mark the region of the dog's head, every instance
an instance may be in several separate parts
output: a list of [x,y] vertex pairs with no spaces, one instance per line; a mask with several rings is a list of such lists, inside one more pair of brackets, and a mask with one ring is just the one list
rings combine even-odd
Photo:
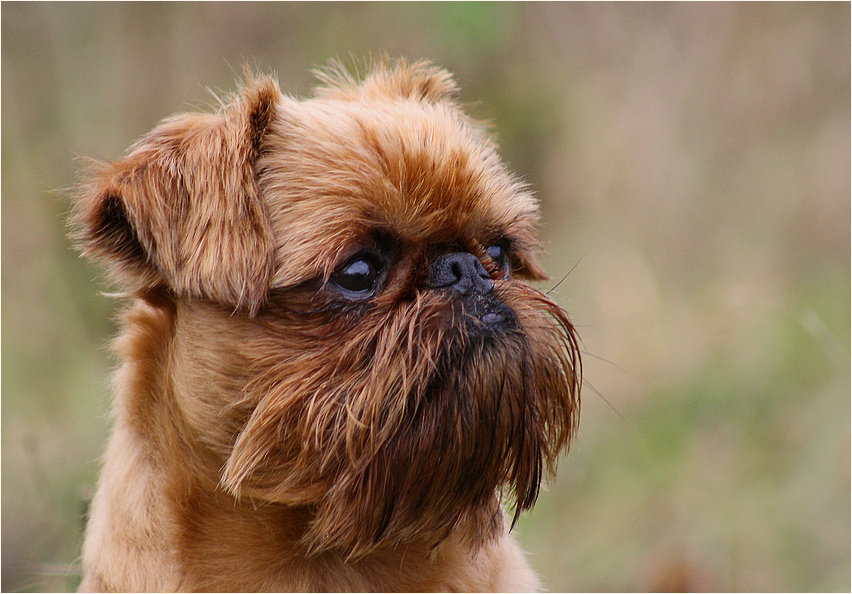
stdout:
[[427,64],[379,64],[359,83],[339,69],[322,72],[324,84],[313,99],[299,101],[282,96],[270,78],[253,79],[218,115],[180,115],[163,122],[118,161],[98,167],[77,198],[74,216],[85,252],[105,263],[114,280],[130,293],[160,295],[174,312],[168,349],[159,365],[169,372],[168,390],[186,438],[220,462],[219,486],[240,497],[304,508],[311,519],[301,541],[312,551],[342,548],[356,553],[418,539],[435,544],[459,527],[480,542],[501,528],[498,496],[513,500],[517,513],[534,505],[544,470],[554,469],[559,452],[568,446],[578,419],[581,366],[574,329],[562,309],[526,282],[546,278],[535,260],[537,207],[533,198],[502,163],[484,130],[460,111],[450,74]]

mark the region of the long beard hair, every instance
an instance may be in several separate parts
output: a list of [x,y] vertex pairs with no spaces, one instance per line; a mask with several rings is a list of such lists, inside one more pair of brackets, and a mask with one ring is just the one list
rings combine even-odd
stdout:
[[292,305],[300,300],[285,297],[268,320],[269,349],[259,348],[245,398],[232,405],[247,419],[223,470],[222,484],[234,494],[308,509],[312,518],[300,541],[307,555],[341,549],[354,559],[383,546],[419,542],[433,548],[458,527],[465,528],[467,542],[476,547],[503,529],[499,498],[514,502],[515,518],[535,503],[544,473],[554,472],[560,451],[569,446],[578,421],[582,372],[576,331],[563,310],[546,296],[521,282],[495,282],[495,296],[512,318],[505,328],[494,331],[483,329],[468,303],[432,291],[417,294],[413,299],[348,313]]

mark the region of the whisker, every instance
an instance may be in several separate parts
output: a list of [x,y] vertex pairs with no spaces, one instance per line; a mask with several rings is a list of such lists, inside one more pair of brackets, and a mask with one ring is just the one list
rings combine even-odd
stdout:
[[610,409],[623,421],[626,422],[626,418],[618,411],[602,393],[589,382],[585,379],[583,379],[583,384],[590,389],[605,402]]
[[544,294],[548,295],[562,284],[573,271],[579,264],[588,252],[590,248],[589,247],[581,256],[568,272],[564,275],[560,281]]
[[582,355],[591,357],[599,360],[609,364],[617,369],[623,373],[627,373],[624,369],[617,364],[603,357],[584,350],[580,350]]

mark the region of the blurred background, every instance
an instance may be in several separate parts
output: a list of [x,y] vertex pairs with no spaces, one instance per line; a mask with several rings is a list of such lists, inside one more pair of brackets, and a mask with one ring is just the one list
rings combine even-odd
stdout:
[[108,430],[109,339],[118,302],[98,293],[106,288],[97,269],[79,259],[66,238],[64,189],[73,184],[83,156],[112,160],[164,116],[214,104],[210,91],[231,91],[245,63],[276,73],[285,92],[304,97],[315,83],[309,70],[330,59],[382,53],[430,59],[454,72],[474,115],[492,121],[506,160],[538,192],[543,212],[544,263],[554,280],[540,287],[547,290],[573,269],[553,293],[577,322],[584,342],[586,383],[579,437],[537,505],[516,528],[532,564],[550,590],[850,591],[850,5],[846,3],[681,4],[421,3],[2,3],[2,587],[4,591],[68,590],[77,587],[82,520]]

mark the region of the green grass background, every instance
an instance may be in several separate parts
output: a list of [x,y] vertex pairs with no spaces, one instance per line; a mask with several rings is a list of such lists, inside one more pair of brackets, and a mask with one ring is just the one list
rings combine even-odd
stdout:
[[455,72],[475,116],[492,120],[506,159],[532,186],[542,201],[545,266],[556,280],[578,265],[554,293],[579,325],[585,348],[586,385],[579,438],[535,508],[516,528],[533,564],[550,590],[850,591],[850,5],[846,3],[680,4],[425,3],[98,4],[2,3],[2,25],[2,590],[65,590],[77,587],[82,513],[91,494],[107,430],[109,355],[105,348],[117,303],[102,296],[100,274],[70,250],[63,221],[68,207],[55,191],[73,184],[81,155],[111,160],[165,115],[214,103],[206,88],[231,91],[245,61],[277,74],[285,92],[305,96],[313,83],[309,69],[330,59],[381,53],[431,59]]

